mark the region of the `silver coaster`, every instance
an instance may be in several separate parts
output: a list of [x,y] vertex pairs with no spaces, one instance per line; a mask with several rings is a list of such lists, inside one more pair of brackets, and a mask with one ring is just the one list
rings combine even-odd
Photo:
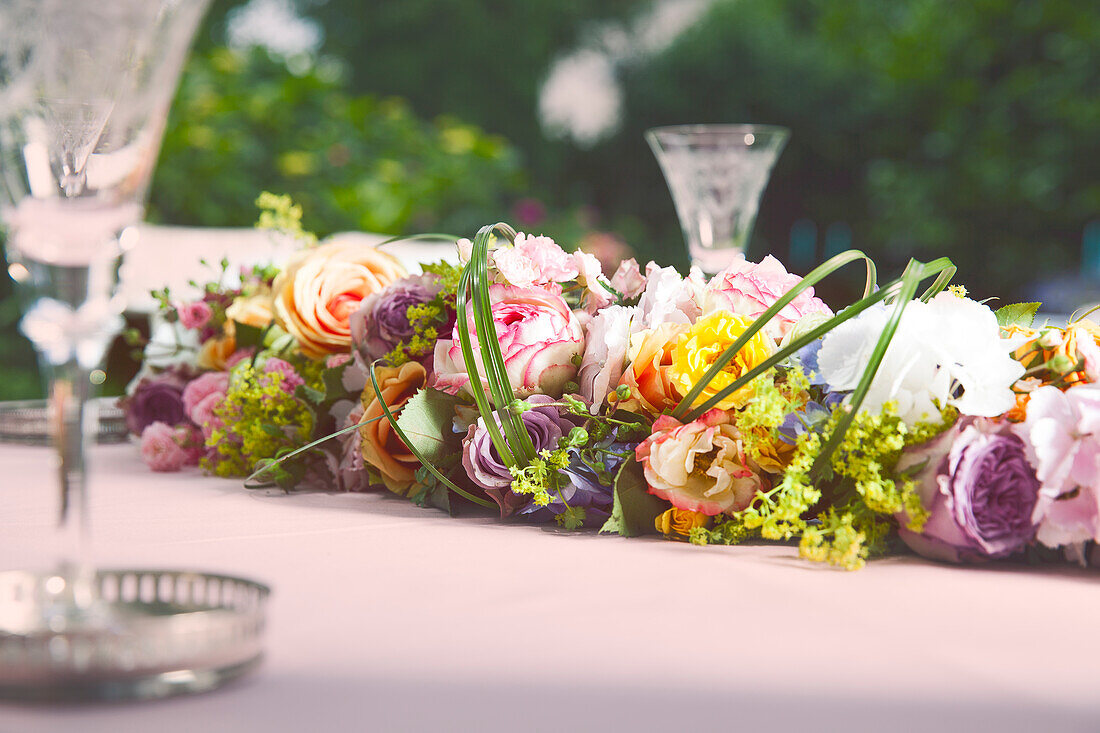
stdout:
[[266,601],[271,591],[265,586],[242,578],[183,571],[155,570],[98,570],[91,581],[90,596],[95,599],[77,613],[57,613],[58,602],[71,603],[74,594],[65,586],[72,583],[60,574],[19,571],[0,572],[0,697],[28,702],[88,700],[148,699],[211,690],[254,669],[261,660]]

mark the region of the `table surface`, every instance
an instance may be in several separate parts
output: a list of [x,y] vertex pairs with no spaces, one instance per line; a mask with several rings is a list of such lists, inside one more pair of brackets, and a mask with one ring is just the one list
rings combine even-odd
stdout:
[[[627,539],[505,523],[482,517],[452,518],[383,494],[295,494],[247,491],[238,483],[195,473],[151,474],[130,444],[94,448],[91,503],[96,559],[102,566],[182,568],[241,575],[272,585],[266,658],[258,672],[219,692],[147,703],[50,707],[0,703],[0,731],[154,731],[411,730],[783,729],[862,730],[1100,730],[1099,574],[1074,568],[1032,569],[1019,566],[949,567],[904,557],[876,561],[854,574],[801,562],[792,546],[699,547],[655,539]],[[41,566],[50,559],[53,522],[51,454],[44,448],[0,445],[0,569]]]

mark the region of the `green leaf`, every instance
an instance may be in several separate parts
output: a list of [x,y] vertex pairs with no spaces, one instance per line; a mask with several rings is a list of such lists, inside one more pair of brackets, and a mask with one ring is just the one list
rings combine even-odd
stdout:
[[1015,326],[1026,328],[1030,328],[1034,321],[1035,316],[1042,303],[1036,302],[1026,302],[1007,305],[994,312],[998,323],[1003,329]]
[[458,398],[438,390],[426,388],[416,393],[403,407],[397,420],[407,439],[413,443],[410,447],[419,452],[425,460],[438,464],[455,450],[459,439],[452,429],[455,406],[459,402]]
[[600,530],[601,533],[614,532],[626,537],[630,537],[656,533],[655,519],[670,507],[669,503],[649,493],[641,464],[633,458],[629,458],[620,468],[615,480],[613,506],[612,514]]
[[343,399],[353,399],[358,401],[359,395],[350,393],[344,385],[343,379],[346,369],[353,362],[349,361],[334,367],[325,369],[320,376],[324,390],[324,401],[327,405]]
[[241,323],[233,320],[235,331],[236,348],[249,348],[254,347],[257,349],[262,349],[265,333],[265,329]]
[[325,399],[325,393],[305,384],[301,384],[296,387],[294,395],[297,398],[311,405],[316,406],[320,405]]

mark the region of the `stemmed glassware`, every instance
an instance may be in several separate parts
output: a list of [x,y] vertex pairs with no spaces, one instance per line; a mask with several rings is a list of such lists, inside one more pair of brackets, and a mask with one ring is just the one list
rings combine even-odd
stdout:
[[163,134],[167,114],[188,48],[209,0],[0,0],[0,220],[5,231],[8,268],[25,311],[20,328],[35,346],[48,383],[52,435],[58,451],[59,566],[50,583],[43,584],[40,621],[55,631],[87,620],[95,605],[87,543],[85,427],[96,423],[87,406],[91,376],[121,325],[123,305],[116,289],[121,253],[133,242]]
[[646,138],[660,165],[672,195],[687,245],[692,265],[698,266],[707,276],[720,272],[744,253],[751,237],[761,194],[767,184],[773,166],[789,136],[789,130],[783,127],[759,125],[683,125],[654,128],[646,132]]

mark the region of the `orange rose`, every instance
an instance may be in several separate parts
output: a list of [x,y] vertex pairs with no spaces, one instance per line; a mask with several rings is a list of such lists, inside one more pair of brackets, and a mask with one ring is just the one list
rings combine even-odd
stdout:
[[348,351],[351,341],[349,319],[367,296],[380,291],[408,273],[394,257],[376,248],[350,242],[333,242],[316,248],[297,252],[273,284],[275,312],[282,326],[296,338],[303,353],[312,358],[321,358],[328,354]]
[[[389,421],[385,416],[372,385],[369,381],[362,395],[363,419],[381,418],[360,427],[361,449],[365,462],[379,471],[387,488],[403,496],[415,481],[415,473],[420,464],[397,435]],[[424,366],[418,362],[410,361],[399,367],[377,367],[376,372],[382,398],[392,412],[396,412],[419,390],[425,385],[427,375]]]
[[678,392],[670,375],[672,352],[680,335],[688,330],[687,324],[663,323],[652,329],[635,335],[630,346],[630,362],[618,383],[630,388],[630,396],[617,404],[623,409],[656,415],[676,406],[682,395]]
[[225,333],[222,335],[209,338],[201,345],[196,361],[198,366],[203,369],[215,371],[226,371],[228,367],[227,361],[236,350],[236,342],[233,333]]

